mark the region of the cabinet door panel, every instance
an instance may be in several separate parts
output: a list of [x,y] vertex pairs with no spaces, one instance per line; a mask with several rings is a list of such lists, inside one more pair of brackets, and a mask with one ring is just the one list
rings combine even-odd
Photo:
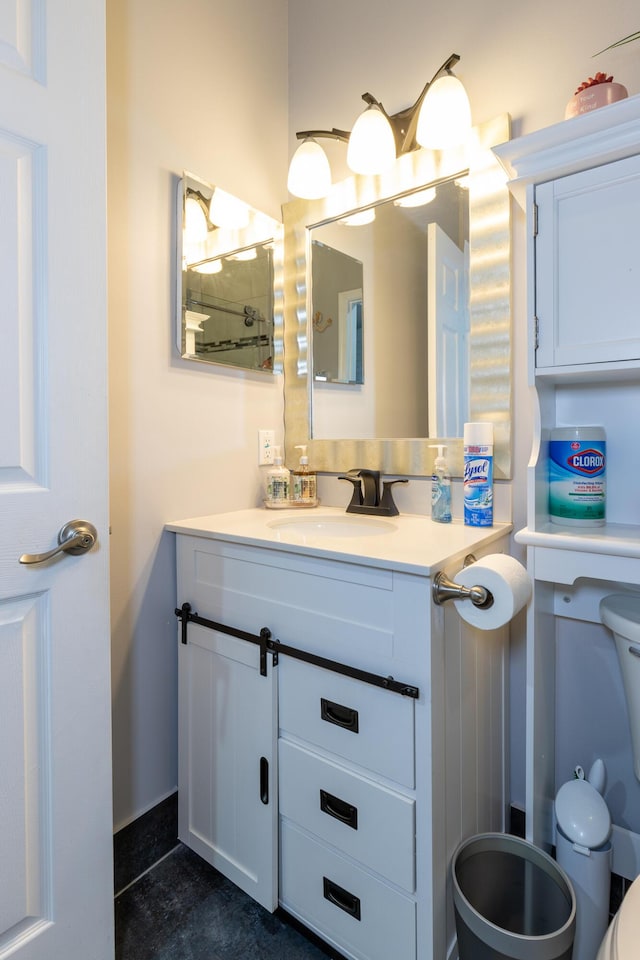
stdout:
[[277,845],[276,674],[268,657],[268,676],[261,676],[259,670],[259,648],[249,643],[191,623],[188,630],[188,643],[179,648],[179,717],[181,746],[179,768],[179,838],[266,908],[273,911],[277,905]]
[[279,745],[280,813],[411,893],[415,888],[415,803],[413,799],[388,789],[337,764],[281,739]]
[[640,157],[633,157],[537,186],[538,230],[536,242],[536,311],[539,322],[539,342],[537,362],[538,367],[635,359],[640,357],[640,333],[636,307],[640,290],[639,220],[640,202]]

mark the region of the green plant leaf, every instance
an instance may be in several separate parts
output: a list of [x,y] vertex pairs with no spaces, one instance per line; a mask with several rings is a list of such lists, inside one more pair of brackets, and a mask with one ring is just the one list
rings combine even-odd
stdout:
[[598,56],[603,53],[607,51],[623,45],[636,40],[640,38],[640,31],[638,31],[613,43],[606,47],[602,50],[591,56]]

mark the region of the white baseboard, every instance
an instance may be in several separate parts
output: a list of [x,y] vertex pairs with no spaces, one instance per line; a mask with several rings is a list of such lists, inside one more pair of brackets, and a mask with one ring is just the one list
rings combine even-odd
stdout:
[[612,872],[630,880],[636,879],[640,874],[640,835],[617,825],[613,825],[611,839],[613,851],[612,864]]

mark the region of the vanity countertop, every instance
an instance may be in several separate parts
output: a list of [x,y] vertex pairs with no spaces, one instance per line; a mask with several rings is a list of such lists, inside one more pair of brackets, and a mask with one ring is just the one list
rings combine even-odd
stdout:
[[276,511],[257,508],[174,521],[167,524],[166,529],[172,532],[238,543],[371,566],[378,566],[409,573],[428,575],[505,536],[513,527],[507,523],[496,523],[493,527],[479,528],[465,526],[462,520],[454,520],[449,524],[438,524],[427,517],[404,514],[390,519],[346,514],[343,508],[321,507],[312,510],[286,509]]

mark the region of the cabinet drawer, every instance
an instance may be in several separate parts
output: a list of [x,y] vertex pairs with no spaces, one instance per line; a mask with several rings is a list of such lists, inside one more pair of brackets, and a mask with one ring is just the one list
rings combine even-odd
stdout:
[[281,732],[287,732],[410,788],[414,787],[414,701],[410,698],[283,656],[279,666],[279,723]]
[[372,960],[416,960],[416,910],[414,901],[392,889],[363,870],[334,853],[289,823],[283,823],[281,829],[281,865],[280,898],[281,905],[350,956]]
[[281,814],[408,891],[413,892],[415,888],[415,801],[291,743],[281,739],[279,743],[279,793]]

